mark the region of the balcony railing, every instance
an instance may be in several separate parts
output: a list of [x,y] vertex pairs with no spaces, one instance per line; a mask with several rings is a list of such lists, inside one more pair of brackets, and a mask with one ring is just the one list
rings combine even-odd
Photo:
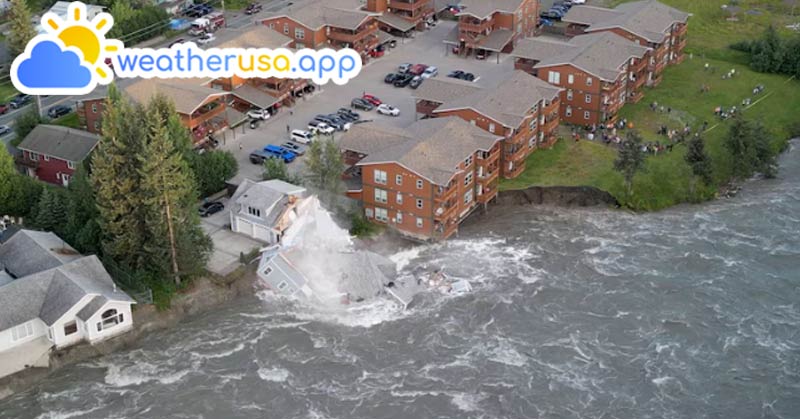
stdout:
[[430,0],[403,1],[401,0],[392,0],[388,5],[391,9],[402,10],[412,12],[427,6]]
[[185,119],[189,127],[192,128],[204,123],[221,114],[225,111],[225,107],[224,103],[217,102],[213,102],[214,106],[211,110],[201,111],[196,112],[189,117]]
[[458,204],[457,200],[453,199],[444,203],[436,208],[434,212],[434,220],[443,221],[450,219],[456,212],[458,208]]
[[338,42],[342,42],[351,44],[355,44],[376,33],[377,31],[377,26],[373,24],[355,31],[350,31],[339,29],[335,29],[331,28],[327,34],[328,39]]
[[458,24],[459,29],[461,32],[484,33],[492,28],[492,20],[488,19],[483,21],[478,22],[474,20],[460,20]]
[[446,201],[451,198],[455,194],[458,189],[456,185],[452,185],[447,188],[437,188],[434,197],[434,201],[439,202]]

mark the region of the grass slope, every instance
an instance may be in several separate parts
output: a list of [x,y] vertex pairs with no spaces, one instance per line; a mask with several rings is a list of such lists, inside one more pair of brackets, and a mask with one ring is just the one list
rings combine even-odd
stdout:
[[[754,21],[739,22],[735,28],[719,12],[722,1],[662,0],[666,3],[694,13],[690,21],[689,47],[694,56],[678,66],[669,67],[664,74],[664,81],[655,89],[645,89],[645,98],[637,104],[626,104],[620,115],[631,121],[647,141],[667,141],[655,133],[661,124],[679,130],[688,124],[696,130],[707,120],[710,129],[703,136],[713,161],[715,181],[719,185],[728,181],[731,174],[730,158],[722,145],[730,123],[719,121],[712,113],[716,106],[740,106],[744,98],[752,97],[754,104],[745,111],[748,118],[761,120],[775,137],[776,150],[784,145],[788,136],[787,128],[795,116],[789,109],[800,109],[800,82],[785,76],[756,73],[750,70],[740,57],[724,50],[729,42],[760,34],[773,15],[762,6],[781,2],[761,1],[763,15],[746,17]],[[531,186],[568,186],[589,185],[608,191],[629,207],[639,210],[656,210],[684,202],[697,202],[714,197],[716,187],[700,188],[692,196],[689,191],[690,177],[688,165],[684,162],[685,146],[676,146],[672,152],[648,157],[645,172],[635,176],[633,197],[625,198],[622,177],[612,169],[616,151],[612,147],[586,141],[561,140],[552,149],[535,152],[528,158],[526,171],[518,178],[501,182],[501,189],[519,189]],[[669,114],[650,111],[649,103],[655,102],[673,109]],[[752,96],[752,88],[762,83],[767,90],[759,96]],[[732,69],[737,70],[734,79],[723,80],[721,75]],[[703,83],[711,87],[710,92],[701,94],[699,89]],[[712,72],[705,69],[706,62],[717,71]],[[743,1],[743,10],[748,10],[747,4],[756,2]],[[720,18],[719,25],[711,25]]]

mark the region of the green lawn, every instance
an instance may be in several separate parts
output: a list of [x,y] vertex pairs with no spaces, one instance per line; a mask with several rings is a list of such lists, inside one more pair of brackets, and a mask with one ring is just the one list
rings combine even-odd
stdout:
[[60,118],[51,121],[51,123],[55,125],[59,125],[72,128],[81,128],[79,120],[77,113],[73,112]]
[[6,103],[12,98],[18,94],[17,90],[13,86],[10,82],[8,83],[4,83],[0,84],[0,103]]
[[[788,136],[787,127],[796,117],[796,112],[790,111],[800,109],[800,82],[785,76],[756,73],[748,69],[741,57],[723,50],[728,43],[748,35],[734,30],[723,18],[717,29],[708,24],[714,20],[721,1],[661,0],[696,14],[690,20],[690,48],[701,48],[717,53],[697,54],[680,65],[669,67],[665,72],[663,82],[655,89],[645,89],[645,98],[637,104],[627,104],[621,112],[621,116],[633,122],[646,141],[667,141],[655,133],[660,125],[666,125],[672,129],[681,129],[687,124],[697,130],[705,120],[709,123],[709,130],[703,135],[713,162],[716,184],[726,183],[731,175],[730,161],[722,143],[730,122],[720,122],[713,114],[714,107],[740,105],[743,99],[752,97],[754,104],[745,111],[746,117],[761,120],[774,135],[776,150],[784,145]],[[684,202],[698,202],[715,196],[716,188],[699,188],[693,196],[689,192],[690,177],[688,165],[684,162],[685,146],[676,146],[672,152],[648,157],[646,171],[635,178],[633,196],[628,199],[624,193],[622,177],[612,169],[616,153],[613,147],[586,141],[575,142],[566,139],[559,141],[552,149],[535,152],[528,158],[526,171],[518,178],[501,182],[501,189],[519,189],[531,186],[570,186],[589,185],[608,191],[629,207],[639,210],[656,210]],[[767,23],[763,14],[752,26],[740,25],[740,29],[750,31],[749,35],[757,36]],[[648,105],[654,101],[673,110],[669,113],[653,112]],[[760,96],[752,96],[752,89],[760,83],[767,88]],[[734,79],[723,80],[721,75],[732,69],[737,70]],[[703,83],[711,87],[709,93],[701,93],[700,88]],[[706,62],[716,71],[705,71]],[[776,4],[781,2],[762,1],[761,4]]]

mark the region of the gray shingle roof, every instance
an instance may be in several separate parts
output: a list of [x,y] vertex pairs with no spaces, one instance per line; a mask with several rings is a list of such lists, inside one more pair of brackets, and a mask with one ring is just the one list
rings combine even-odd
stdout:
[[39,124],[27,135],[18,148],[41,154],[44,154],[68,161],[79,162],[86,158],[96,146],[100,138],[98,135],[81,130],[55,125]]
[[613,9],[606,9],[588,6],[575,6],[564,16],[563,21],[570,23],[588,24],[588,32],[603,30],[618,27],[642,37],[650,42],[659,43],[663,41],[669,28],[675,23],[682,23],[687,21],[689,14],[661,3],[656,0],[645,0],[636,2],[624,3]]
[[285,16],[313,30],[318,30],[325,26],[329,26],[346,29],[357,29],[366,19],[374,14],[362,11],[358,11],[348,7],[342,8],[332,7],[319,0],[298,3],[274,13],[268,14],[267,19]]
[[404,129],[379,125],[370,126],[356,125],[342,137],[340,145],[342,149],[368,154],[357,165],[366,165],[375,163],[392,162],[400,164],[437,185],[447,185],[456,173],[458,164],[477,151],[487,151],[502,138],[492,135],[456,117],[421,120]]
[[219,42],[216,48],[267,48],[274,49],[287,46],[292,43],[292,39],[279,32],[261,24],[258,24],[240,29],[228,29],[225,31],[221,31]]
[[531,108],[542,100],[551,101],[558,95],[561,89],[551,85],[521,70],[516,70],[509,79],[501,81],[499,85],[492,89],[485,89],[447,102],[433,112],[435,113],[460,109],[472,109],[510,128],[516,128],[520,125]]
[[428,79],[416,90],[411,95],[416,99],[426,100],[432,102],[443,103],[480,91],[481,87],[475,83],[455,79],[437,78]]
[[407,32],[413,29],[416,25],[412,22],[402,18],[394,14],[390,13],[386,13],[381,16],[377,18],[378,21],[398,30],[402,32]]
[[[271,180],[257,183],[246,178],[240,185],[230,200],[237,206],[234,209],[239,216],[255,221],[263,225],[274,226],[289,206],[289,195],[299,196],[305,194],[305,189],[280,181]],[[257,218],[252,216],[247,212],[246,207],[252,207],[263,211],[270,210],[261,218]]]
[[77,317],[84,321],[88,320],[88,319],[104,306],[109,300],[104,296],[98,295],[93,298],[86,306],[77,313]]
[[520,42],[512,55],[528,59],[539,60],[534,68],[542,68],[559,65],[570,64],[602,79],[608,81],[615,81],[621,73],[623,67],[632,58],[642,58],[650,48],[638,45],[627,39],[612,32],[600,32],[573,37],[568,43],[545,38],[531,39],[525,39]]
[[508,13],[513,13],[520,7],[524,0],[461,0],[460,3],[465,8],[457,15],[471,15],[482,19],[490,16],[497,11]]
[[163,94],[174,102],[177,112],[187,115],[191,114],[212,96],[223,96],[229,94],[230,92],[213,89],[204,85],[204,79],[171,79],[167,80],[153,79],[139,79],[134,83],[125,87],[124,92],[128,95],[136,102],[145,105],[158,93]]
[[39,272],[47,270],[75,260],[82,257],[78,252],[63,241],[53,233],[28,230],[19,230],[13,236],[0,246],[0,266],[4,266],[7,271],[15,277],[20,278]]

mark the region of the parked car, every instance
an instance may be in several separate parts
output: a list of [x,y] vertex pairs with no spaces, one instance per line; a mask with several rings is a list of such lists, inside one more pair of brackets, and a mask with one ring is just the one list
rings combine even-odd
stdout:
[[427,65],[423,64],[415,64],[415,65],[411,67],[408,71],[408,73],[415,75],[422,75],[428,67]]
[[316,120],[309,121],[308,126],[310,131],[318,133],[324,135],[331,135],[336,131],[333,127],[329,125],[325,122],[314,119]]
[[268,120],[271,116],[268,110],[264,109],[252,109],[247,112],[247,117],[251,119],[264,120]]
[[410,72],[402,76],[402,78],[395,80],[393,84],[396,87],[405,87],[409,85],[412,79],[416,76]]
[[309,144],[313,141],[314,137],[314,133],[304,130],[295,129],[291,132],[290,139],[293,141],[303,144]]
[[342,117],[351,121],[356,121],[360,119],[360,114],[351,110],[352,109],[344,108],[340,108],[337,112]]
[[438,75],[438,68],[434,66],[429,66],[429,67],[425,69],[423,73],[422,72],[421,77],[426,79],[429,78],[434,77]]
[[417,89],[422,83],[425,79],[424,77],[420,76],[414,76],[410,83],[409,82],[409,87],[413,89]]
[[217,39],[216,38],[212,33],[206,33],[202,35],[197,39],[197,43],[204,45],[212,42]]
[[382,101],[378,98],[377,97],[370,94],[364,94],[362,97],[363,100],[365,100],[375,106],[378,106],[382,104]]
[[263,7],[260,3],[251,3],[246,7],[245,12],[246,15],[250,15],[255,14],[261,11]]
[[316,121],[325,123],[332,127],[337,131],[341,131],[345,129],[344,124],[341,119],[337,118],[332,118],[327,115],[316,115],[313,120]]
[[220,202],[206,202],[199,207],[198,212],[201,217],[207,217],[217,213],[224,209],[224,205]]
[[481,49],[482,50],[478,50],[476,54],[476,59],[480,60],[484,60],[487,58],[488,54],[489,53],[485,50]]
[[7,113],[10,109],[8,104],[0,103],[0,115],[3,114]]
[[403,76],[400,74],[394,73],[390,73],[386,75],[384,79],[384,83],[390,84],[394,83],[397,79],[401,78]]
[[13,130],[7,125],[0,125],[0,136],[6,135],[7,134],[11,132]]
[[375,107],[376,106],[366,100],[361,98],[354,98],[351,102],[351,107],[355,109],[360,109],[366,111],[372,111]]
[[284,148],[280,146],[272,145],[268,145],[263,148],[263,151],[269,154],[275,158],[282,158],[285,163],[290,163],[295,160],[296,156],[293,152]]
[[17,94],[9,103],[9,105],[14,109],[18,109],[28,103],[32,100],[32,96],[25,94]]
[[384,103],[379,106],[378,105],[377,112],[384,115],[395,116],[399,116],[400,112],[398,108],[392,106]]
[[465,73],[464,71],[460,70],[454,70],[447,74],[447,77],[459,79],[461,79]]
[[400,74],[404,74],[408,72],[412,66],[412,64],[408,63],[404,63],[398,66],[398,73]]
[[173,46],[181,44],[185,42],[185,39],[183,38],[178,38],[169,44],[168,48],[172,48]]
[[49,118],[53,119],[60,118],[60,117],[68,114],[72,111],[71,108],[65,105],[56,105],[48,110],[47,114]]
[[303,146],[299,144],[292,141],[288,141],[280,145],[282,147],[295,154],[299,156],[305,155],[305,151],[307,149]]

